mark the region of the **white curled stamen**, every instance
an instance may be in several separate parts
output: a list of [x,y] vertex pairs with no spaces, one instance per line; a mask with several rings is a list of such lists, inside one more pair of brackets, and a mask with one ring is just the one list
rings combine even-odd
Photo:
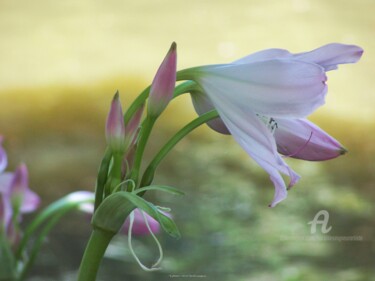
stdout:
[[161,269],[162,268],[158,267],[155,266],[159,265],[163,258],[163,253],[162,248],[159,242],[153,233],[149,225],[146,217],[144,213],[140,210],[141,213],[143,217],[147,227],[149,231],[156,243],[158,247],[160,256],[156,263],[150,267],[150,268],[144,265],[139,259],[134,250],[132,246],[132,230],[134,222],[134,211],[130,213],[129,217],[130,221],[129,220],[128,239],[128,243],[130,251],[133,256],[141,268],[146,271],[156,271]]

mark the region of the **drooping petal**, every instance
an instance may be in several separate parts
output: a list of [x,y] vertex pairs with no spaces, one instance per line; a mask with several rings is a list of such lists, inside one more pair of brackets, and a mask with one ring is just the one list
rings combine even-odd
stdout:
[[234,108],[227,104],[223,104],[219,102],[215,102],[215,106],[227,127],[235,139],[250,156],[263,168],[268,172],[275,187],[275,194],[274,199],[270,206],[273,207],[286,197],[286,186],[280,174],[280,172],[289,176],[290,180],[289,187],[293,186],[298,181],[299,177],[283,160],[276,151],[276,144],[272,134],[262,121],[256,116],[256,114],[248,110],[246,111],[240,108]]
[[3,138],[4,137],[0,136],[0,173],[4,171],[6,167],[8,162],[7,159],[7,155],[3,147],[2,146]]
[[290,60],[269,60],[249,64],[210,66],[198,68],[193,75],[195,80],[204,90],[209,97],[211,101],[219,99],[229,101],[238,107],[243,108],[247,108],[262,115],[277,117],[304,117],[311,113],[317,108],[323,104],[327,88],[325,84],[326,78],[323,68],[315,64]]
[[274,136],[276,140],[278,151],[282,154],[294,158],[312,161],[321,161],[335,158],[347,152],[339,142],[313,123],[305,119],[277,119],[277,128],[275,131]]
[[337,65],[340,64],[354,63],[358,61],[361,57],[363,53],[363,49],[359,47],[354,45],[349,45],[336,43],[332,43],[323,46],[314,50],[307,52],[295,54],[292,56],[296,59],[316,63],[320,65],[327,71],[337,69]]
[[37,209],[40,203],[40,199],[38,195],[29,189],[28,184],[28,172],[27,168],[25,164],[21,164],[16,170],[13,177],[10,187],[10,196],[13,208],[20,211],[20,213],[28,213],[33,211]]

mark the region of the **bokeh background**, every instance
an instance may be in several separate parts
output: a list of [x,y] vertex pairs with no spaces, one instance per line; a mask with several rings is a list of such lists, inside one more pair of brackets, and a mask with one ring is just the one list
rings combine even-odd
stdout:
[[[82,189],[93,190],[98,165],[105,149],[104,128],[106,114],[113,94],[119,89],[124,107],[150,83],[171,42],[176,41],[178,45],[178,69],[199,65],[229,62],[258,50],[277,47],[296,52],[307,51],[331,42],[356,44],[366,49],[363,58],[357,65],[345,65],[329,73],[327,103],[310,118],[340,140],[349,151],[348,155],[323,163],[315,163],[287,160],[302,177],[300,183],[290,192],[287,200],[272,209],[266,207],[273,197],[273,187],[266,173],[254,164],[230,137],[224,137],[202,127],[181,142],[159,168],[156,182],[180,187],[187,194],[182,198],[167,195],[148,197],[161,205],[170,207],[183,236],[179,241],[162,234],[158,235],[165,249],[163,270],[156,273],[144,273],[129,254],[125,237],[118,237],[110,247],[100,273],[99,280],[186,280],[200,278],[204,280],[311,281],[322,280],[363,281],[375,280],[375,172],[375,109],[374,79],[375,59],[375,0],[287,0],[283,1],[261,0],[194,0],[186,1],[174,0],[106,0],[58,1],[42,0],[26,1],[0,0],[0,134],[5,136],[5,146],[11,159],[10,170],[22,161],[29,166],[32,188],[42,196],[44,206],[69,192]],[[70,213],[51,233],[28,280],[73,280],[90,231],[88,218],[78,213]],[[149,160],[161,145],[178,129],[195,116],[189,97],[182,97],[172,103],[158,124],[145,157]],[[311,238],[309,223],[321,209],[329,212],[330,237],[362,237],[360,241],[324,241]],[[140,257],[150,265],[157,252],[151,240],[144,238],[135,241]]]

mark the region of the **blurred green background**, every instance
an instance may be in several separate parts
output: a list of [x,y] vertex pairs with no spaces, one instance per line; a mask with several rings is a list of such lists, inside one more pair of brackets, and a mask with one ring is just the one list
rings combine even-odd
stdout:
[[[163,234],[158,235],[166,249],[162,272],[143,273],[129,254],[124,236],[118,237],[109,250],[100,273],[100,280],[186,280],[200,278],[204,280],[311,281],[322,280],[365,281],[375,280],[375,218],[374,214],[375,188],[374,80],[375,58],[375,0],[298,0],[276,1],[267,0],[211,1],[206,0],[174,1],[163,0],[145,1],[108,0],[58,1],[42,0],[26,1],[0,0],[0,134],[5,136],[5,145],[10,157],[10,170],[23,160],[29,167],[32,187],[40,194],[45,205],[72,191],[82,189],[92,190],[98,165],[105,148],[104,133],[105,118],[113,94],[119,89],[124,107],[149,83],[173,40],[178,44],[178,69],[199,65],[228,62],[262,49],[278,47],[295,52],[307,51],[331,42],[356,44],[366,49],[363,58],[357,65],[345,65],[329,74],[327,103],[310,118],[342,142],[349,151],[348,155],[323,163],[315,163],[287,160],[302,177],[298,185],[290,191],[288,199],[272,209],[266,207],[273,197],[273,187],[266,173],[255,164],[230,137],[224,137],[202,127],[180,143],[158,170],[157,182],[181,188],[186,194],[183,198],[157,195],[150,199],[161,205],[172,207],[174,216],[183,236],[176,241]],[[29,280],[73,280],[89,233],[89,220],[82,215],[70,214],[54,230],[45,245]],[[158,124],[145,158],[150,159],[161,145],[179,128],[195,116],[189,97],[182,97],[172,103]],[[325,237],[362,237],[361,241],[332,241],[312,240],[308,223],[321,210],[328,210],[331,230]],[[136,240],[136,250],[149,265],[158,252],[148,238]]]

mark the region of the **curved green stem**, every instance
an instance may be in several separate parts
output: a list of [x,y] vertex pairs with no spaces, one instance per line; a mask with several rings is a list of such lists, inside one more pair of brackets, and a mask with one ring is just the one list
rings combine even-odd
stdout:
[[142,178],[140,186],[147,186],[151,184],[154,176],[155,171],[158,165],[177,143],[192,131],[201,125],[206,123],[211,120],[216,118],[219,116],[216,110],[211,111],[206,113],[195,119],[184,127],[179,131],[167,142],[153,159],[148,166],[145,171]]
[[141,94],[137,97],[129,107],[125,113],[124,116],[124,120],[125,124],[127,124],[135,113],[145,102],[148,97],[150,90],[151,86],[149,86],[144,90],[143,90]]
[[[80,198],[78,191],[77,193],[73,193],[66,196],[53,203],[46,208],[43,212],[38,215],[26,229],[16,252],[16,259],[22,259],[22,254],[32,234],[45,222],[50,218],[55,216],[59,216],[60,214],[64,214],[68,211],[74,209],[83,203],[89,202],[93,202],[94,199],[86,196]],[[38,237],[43,239],[42,234]]]
[[[56,224],[65,214],[71,210],[75,209],[83,203],[93,202],[94,200],[93,196],[89,193],[82,194],[81,192],[76,192],[68,195],[53,203],[46,208],[40,215],[36,217],[26,230],[22,239],[16,252],[16,259],[24,264],[21,269],[20,276],[19,274],[18,280],[23,280],[29,270],[33,264],[43,242],[45,238],[50,231]],[[49,219],[51,219],[38,234],[36,240],[33,245],[29,258],[25,261],[22,260],[24,256],[22,256],[28,242],[29,242],[31,235],[35,233],[38,228]]]
[[107,248],[115,233],[110,232],[100,229],[94,229],[89,240],[83,257],[81,263],[79,270],[78,281],[95,281],[100,264],[103,257]]
[[38,235],[37,239],[34,243],[32,248],[31,253],[27,260],[24,264],[17,280],[21,281],[25,279],[26,275],[34,263],[38,253],[44,241],[44,239],[50,231],[57,223],[69,210],[66,210],[62,213],[60,213],[53,217],[49,222]]
[[96,210],[102,202],[104,194],[104,188],[107,181],[108,176],[108,172],[112,155],[112,153],[108,146],[105,151],[105,153],[100,165],[97,178],[95,190],[95,199],[94,210]]
[[174,94],[173,98],[175,98],[180,95],[188,92],[195,88],[197,84],[193,81],[187,81],[185,82],[184,82],[175,87]]
[[131,179],[137,184],[141,164],[145,148],[148,140],[151,133],[151,131],[156,120],[155,118],[151,118],[148,115],[142,124],[142,127],[140,133],[140,137],[138,145],[136,150],[134,162],[131,174]]

